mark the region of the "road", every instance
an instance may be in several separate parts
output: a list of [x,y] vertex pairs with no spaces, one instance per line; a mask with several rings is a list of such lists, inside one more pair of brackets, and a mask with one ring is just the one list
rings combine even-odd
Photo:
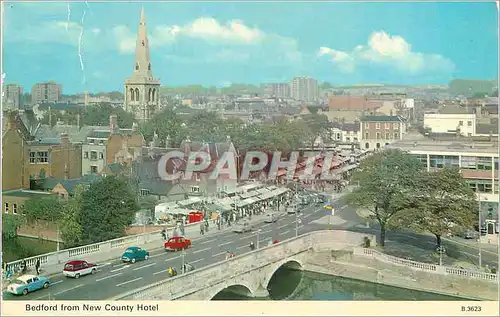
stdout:
[[[78,279],[65,278],[61,273],[52,278],[52,286],[46,290],[42,290],[23,296],[15,296],[4,292],[4,300],[103,300],[140,287],[168,278],[167,267],[172,266],[180,269],[182,261],[180,252],[165,252],[159,244],[158,249],[150,250],[150,259],[132,264],[124,264],[118,260],[105,263],[99,263],[99,271],[94,275],[84,276]],[[227,250],[240,254],[251,251],[248,244],[252,241],[257,242],[257,233],[235,233],[228,231],[222,231],[215,235],[204,236],[194,239],[192,248],[186,251],[185,260],[198,269],[225,259]],[[294,237],[296,233],[296,220],[295,215],[284,214],[276,223],[270,224],[261,223],[257,228],[261,229],[259,236],[259,245],[263,246],[275,239],[281,241]],[[337,217],[342,220],[343,224],[334,224],[332,228],[379,234],[376,228],[363,228],[363,222],[351,207],[345,204],[345,199],[341,198],[335,202]],[[436,243],[432,236],[415,234],[410,232],[388,232],[387,240],[406,244],[402,247],[415,245],[419,248],[433,252]],[[315,230],[324,229],[328,226],[317,222],[318,218],[327,219],[329,212],[320,206],[313,206],[301,211],[301,220],[299,228],[299,234]],[[477,249],[470,245],[462,243],[453,245],[458,250],[459,256],[477,256]],[[483,254],[483,263],[496,266],[497,260],[497,254],[486,250]],[[452,249],[451,244],[447,241],[447,248]]]
[[[99,271],[94,275],[83,276],[78,279],[67,278],[59,274],[51,279],[53,284],[46,290],[42,290],[23,296],[15,296],[4,292],[4,300],[103,300],[117,295],[121,293],[153,283],[168,277],[167,267],[171,266],[176,267],[179,272],[182,261],[180,252],[166,252],[160,247],[155,250],[150,250],[150,258],[145,261],[141,261],[134,264],[124,264],[118,260],[105,263],[99,263]],[[200,268],[224,260],[226,256],[227,250],[240,254],[250,252],[249,242],[257,243],[257,236],[256,232],[234,233],[230,231],[222,231],[221,233],[193,239],[193,246],[186,251],[185,260],[196,268]],[[263,246],[275,239],[281,241],[294,237],[296,233],[295,215],[284,214],[278,221],[272,224],[261,223],[257,228],[261,229],[259,236],[259,245]],[[308,225],[308,221],[322,216],[317,208],[310,208],[301,211],[302,219],[299,228],[299,234],[319,228],[315,225]]]

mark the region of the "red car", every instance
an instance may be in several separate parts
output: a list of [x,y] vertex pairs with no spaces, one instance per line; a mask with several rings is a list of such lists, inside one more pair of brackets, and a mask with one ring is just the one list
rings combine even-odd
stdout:
[[65,264],[63,270],[63,274],[67,277],[79,278],[81,276],[91,274],[95,274],[97,271],[97,265],[83,260],[72,260],[74,261],[70,261]]
[[191,245],[191,240],[181,236],[177,236],[170,238],[168,241],[164,242],[164,247],[166,251],[177,251],[186,249],[190,247]]

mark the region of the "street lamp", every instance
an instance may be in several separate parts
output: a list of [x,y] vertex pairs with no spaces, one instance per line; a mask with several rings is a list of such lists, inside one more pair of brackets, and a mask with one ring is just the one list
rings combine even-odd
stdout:
[[439,246],[437,249],[437,251],[439,254],[439,266],[442,266],[443,265],[442,261],[442,257],[443,255],[446,251],[446,250],[443,246]]
[[482,256],[481,237],[481,225],[482,227],[481,218],[481,198],[479,190],[478,193],[478,241],[477,239],[478,245],[478,261],[479,267],[481,270],[482,266]]
[[185,270],[185,258],[186,252],[183,250],[181,253],[181,271],[182,273],[186,273]]
[[295,220],[296,225],[295,227],[296,233],[296,237],[298,237],[299,230],[299,226],[301,222],[301,218],[300,220],[299,215],[296,209],[296,222]]

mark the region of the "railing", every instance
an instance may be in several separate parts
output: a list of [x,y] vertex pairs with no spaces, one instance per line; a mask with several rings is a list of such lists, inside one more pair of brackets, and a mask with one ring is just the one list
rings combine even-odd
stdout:
[[[44,266],[56,265],[82,256],[95,256],[105,254],[110,257],[101,260],[108,260],[117,256],[115,253],[120,252],[125,246],[133,244],[139,246],[149,243],[162,240],[161,230],[151,232],[138,234],[115,239],[93,244],[63,250],[40,255],[24,259],[28,267],[34,267],[38,259],[43,267]],[[185,232],[187,236],[196,232],[199,228],[200,222],[196,223],[185,225]],[[8,263],[7,264],[7,268],[13,271],[16,271],[20,268],[22,260],[18,260]],[[215,224],[215,220],[210,220],[211,225]]]
[[371,257],[384,262],[409,267],[418,270],[435,273],[457,276],[494,282],[498,282],[498,275],[496,274],[450,267],[420,262],[404,259],[389,255],[383,253],[372,249],[362,248],[354,248],[354,255],[361,255]]

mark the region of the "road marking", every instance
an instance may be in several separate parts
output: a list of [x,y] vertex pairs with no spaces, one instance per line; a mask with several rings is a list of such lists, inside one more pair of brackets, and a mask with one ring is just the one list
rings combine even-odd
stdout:
[[205,240],[207,241],[200,242],[200,244],[206,244],[207,243],[216,241],[218,239],[211,239],[209,240]]
[[158,253],[160,254],[150,255],[149,258],[153,258],[164,254],[162,253]]
[[129,264],[127,263],[120,263],[122,264],[113,265],[113,268],[123,266]]
[[281,226],[277,228],[280,229],[281,229],[286,227],[290,225],[288,224],[284,225]]
[[[249,238],[253,238],[255,236],[253,235],[249,236],[240,237],[239,240],[245,240]],[[233,241],[229,242],[230,243]]]
[[222,252],[221,252],[217,254],[213,255],[212,256],[212,257],[216,257],[227,253],[226,251]]
[[125,269],[129,267],[130,266],[123,266],[122,268],[114,269],[116,270],[111,270],[110,273],[112,273]]
[[170,258],[165,260],[165,262],[166,262],[180,258],[180,256],[178,256],[176,257]]
[[282,235],[285,235],[291,231],[289,230],[279,233]]
[[212,249],[210,248],[205,248],[200,250],[194,251],[193,250],[193,254],[202,252]]
[[223,243],[218,246],[222,246],[230,244],[234,242],[235,241],[230,241]]
[[199,259],[192,261],[187,262],[191,264],[192,263],[196,263],[201,261],[205,259],[203,258]]
[[342,210],[348,207],[348,205],[345,205],[340,208]]
[[107,266],[113,264],[110,262],[106,262],[108,263],[97,264],[98,267],[102,267]]
[[98,279],[96,279],[96,283],[97,282],[111,278],[121,275],[123,273],[118,273],[116,274],[111,275]]
[[128,281],[121,283],[120,283],[116,285],[117,287],[125,285],[129,283],[131,283],[142,279],[144,278],[141,277]]
[[237,250],[245,248],[249,248],[249,246],[247,245],[243,246],[240,246],[236,248]]
[[271,223],[267,223],[262,226],[262,227],[266,227],[270,225],[271,225]]
[[61,280],[51,283],[50,284],[51,286],[56,285],[63,282],[63,280]]
[[306,218],[307,218],[313,215],[314,214],[308,214],[303,217]]
[[154,273],[152,274],[155,275],[160,274],[169,270],[168,268]]
[[260,232],[261,235],[264,234],[274,231],[272,229],[270,230]]
[[155,265],[157,264],[155,263],[151,263],[140,267],[134,268],[133,271],[135,271],[148,267]]
[[84,284],[80,284],[76,286],[65,290],[63,290],[59,292],[53,294],[54,296],[55,294],[55,296],[63,293],[69,291],[76,289],[80,287],[84,286]]

